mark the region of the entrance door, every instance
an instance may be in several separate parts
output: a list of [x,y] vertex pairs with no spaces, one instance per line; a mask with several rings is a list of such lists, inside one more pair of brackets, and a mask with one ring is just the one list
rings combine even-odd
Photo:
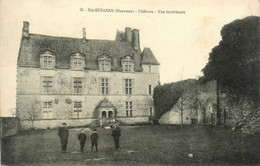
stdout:
[[102,111],[102,119],[106,118],[107,117],[106,112],[107,111]]
[[108,118],[113,118],[113,113],[114,112],[110,111],[108,113]]

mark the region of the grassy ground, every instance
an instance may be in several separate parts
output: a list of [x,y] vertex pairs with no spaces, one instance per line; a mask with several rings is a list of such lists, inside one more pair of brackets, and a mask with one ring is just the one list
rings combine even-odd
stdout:
[[[255,165],[260,164],[260,147],[259,136],[244,136],[239,133],[233,132],[226,128],[203,126],[142,126],[138,127],[132,126],[125,127],[121,126],[122,134],[120,141],[121,149],[116,151],[113,142],[111,135],[111,130],[98,128],[98,132],[100,136],[99,145],[99,152],[90,152],[90,141],[88,139],[84,153],[79,153],[79,143],[77,139],[77,135],[80,129],[70,129],[68,148],[69,153],[65,154],[61,153],[59,138],[57,134],[57,130],[36,131],[32,133],[22,133],[16,136],[6,138],[2,140],[2,163],[9,165],[247,165],[251,164]],[[193,158],[187,156],[193,153]]]

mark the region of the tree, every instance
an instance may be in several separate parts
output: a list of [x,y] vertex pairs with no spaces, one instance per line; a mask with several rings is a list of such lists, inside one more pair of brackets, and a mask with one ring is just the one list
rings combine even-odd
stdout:
[[225,92],[227,95],[235,100],[239,100],[242,98],[250,99],[252,101],[257,105],[259,105],[260,86],[260,67],[259,63],[260,51],[260,35],[259,31],[260,23],[260,17],[255,16],[251,16],[241,20],[236,20],[224,26],[221,31],[222,40],[220,42],[218,46],[214,47],[209,55],[209,60],[207,64],[202,71],[204,73],[204,77],[202,78],[205,82],[216,79],[222,92]]
[[35,119],[36,121],[39,117],[40,113],[41,110],[39,105],[39,101],[35,100],[29,102],[30,106],[29,104],[29,108],[25,113],[25,118],[31,122],[31,128],[34,129],[34,125]]

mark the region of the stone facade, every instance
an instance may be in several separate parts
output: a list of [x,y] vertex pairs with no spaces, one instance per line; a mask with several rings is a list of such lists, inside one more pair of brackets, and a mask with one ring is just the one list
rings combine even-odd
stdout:
[[[183,124],[191,124],[196,123],[210,125],[217,125],[217,85],[216,81],[211,81],[204,84],[199,84],[192,88],[197,88],[196,101],[196,106],[192,109],[186,109],[183,113]],[[253,111],[250,104],[246,99],[240,102],[234,103],[230,103],[228,97],[223,93],[219,92],[219,98],[220,120],[220,125],[233,126],[242,119]],[[166,112],[158,121],[162,124],[181,124],[181,115],[179,110],[173,107],[170,111]]]
[[[216,110],[216,81],[212,81],[205,84],[197,85],[193,85],[196,87],[191,87],[197,89],[196,93],[197,91],[196,97],[193,97],[193,100],[188,101],[190,102],[194,102],[194,105],[196,102],[196,106],[192,108],[188,108],[183,111],[183,124],[198,124],[196,123],[203,124],[210,124],[215,125],[217,121]],[[164,124],[181,124],[181,114],[179,110],[174,107],[169,111],[167,112],[159,119],[159,123]]]
[[[153,88],[159,84],[159,64],[151,52],[144,54],[140,50],[139,42],[119,41],[111,41],[117,46],[123,46],[116,48],[111,47],[109,51],[103,51],[107,53],[104,58],[108,58],[108,63],[98,62],[104,59],[95,58],[92,63],[100,63],[95,66],[89,61],[88,53],[80,50],[71,50],[68,54],[69,58],[63,57],[58,53],[62,51],[56,47],[62,47],[63,38],[57,39],[56,43],[44,49],[45,45],[42,44],[47,40],[45,35],[43,40],[41,35],[32,35],[23,35],[21,45],[18,61],[17,76],[17,116],[22,120],[21,123],[23,129],[29,128],[30,122],[34,121],[34,128],[54,128],[58,126],[63,122],[67,122],[69,126],[76,126],[89,125],[93,120],[105,118],[120,119],[127,124],[146,122],[148,123],[149,116],[153,116],[153,99],[152,101]],[[105,100],[109,101],[114,107],[112,116],[108,115],[108,110],[104,115],[100,108],[100,104]],[[80,47],[87,47],[95,54],[94,46],[85,39],[83,34],[83,40]],[[34,41],[41,39],[39,48],[43,51],[34,52]],[[117,63],[126,56],[131,57],[131,61],[122,63]],[[68,68],[61,67],[61,61],[65,61],[72,66]],[[95,47],[106,47],[105,43],[96,42]],[[124,46],[127,50],[131,47],[133,56],[125,53]],[[139,31],[135,30],[133,34],[138,41],[140,39],[135,36],[139,36]],[[150,63],[145,62],[141,59],[153,59]],[[44,60],[41,56],[46,54],[51,55]],[[102,70],[102,65],[108,67],[110,70]],[[127,55],[116,55],[117,51],[112,49],[118,49],[118,52]],[[25,61],[27,55],[27,60],[31,60],[32,63]],[[130,70],[127,68],[135,66]],[[125,63],[130,66],[123,66]],[[103,54],[102,49],[99,54]],[[76,42],[81,39],[75,39]],[[84,61],[79,63],[80,59]],[[97,70],[93,68],[97,66]],[[127,34],[131,32],[127,31]],[[102,55],[96,55],[102,57]]]

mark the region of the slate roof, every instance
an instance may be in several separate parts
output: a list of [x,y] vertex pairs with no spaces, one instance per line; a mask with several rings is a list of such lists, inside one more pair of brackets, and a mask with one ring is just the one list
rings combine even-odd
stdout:
[[97,57],[106,52],[112,59],[111,71],[122,71],[121,58],[127,55],[134,55],[135,71],[142,71],[141,64],[141,49],[134,50],[132,44],[129,42],[114,41],[106,40],[88,40],[88,39],[84,42],[82,38],[75,38],[57,37],[49,36],[34,34],[30,34],[28,38],[22,38],[20,48],[18,60],[18,66],[40,67],[40,53],[48,50],[55,53],[56,59],[56,68],[70,68],[70,55],[74,53],[80,53],[85,55],[85,59],[86,69],[93,70],[98,70],[98,59]]
[[150,48],[145,47],[141,55],[142,59],[142,64],[156,65],[160,65],[159,64],[155,57]]

